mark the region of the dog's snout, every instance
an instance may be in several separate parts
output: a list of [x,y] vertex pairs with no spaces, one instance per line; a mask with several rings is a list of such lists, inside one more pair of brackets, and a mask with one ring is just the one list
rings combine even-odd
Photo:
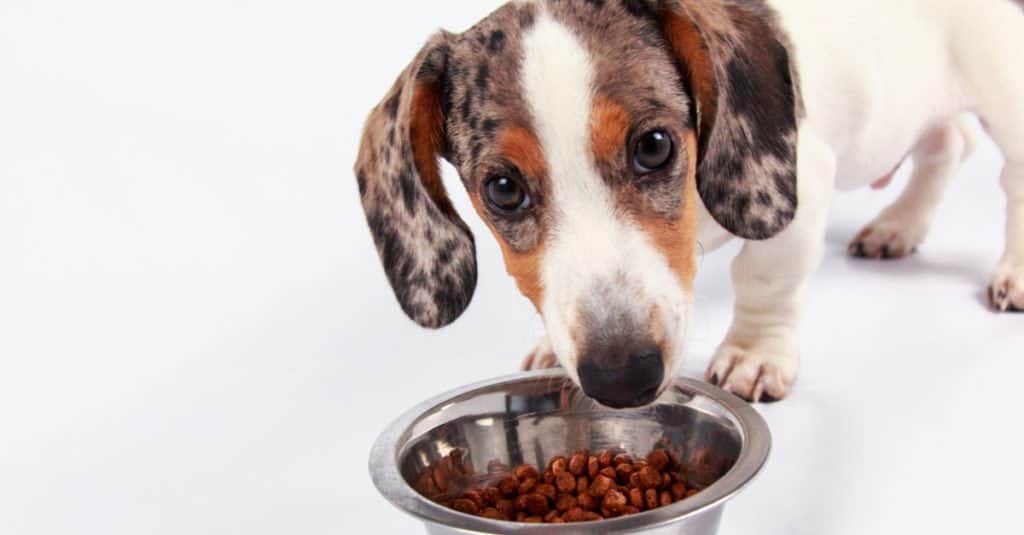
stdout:
[[[642,406],[651,403],[657,396],[665,374],[665,368],[660,350],[648,348],[622,359],[584,358],[578,366],[578,374],[583,391],[586,395],[607,406],[614,408],[625,408]],[[622,364],[609,366],[603,362],[609,360],[617,361]]]

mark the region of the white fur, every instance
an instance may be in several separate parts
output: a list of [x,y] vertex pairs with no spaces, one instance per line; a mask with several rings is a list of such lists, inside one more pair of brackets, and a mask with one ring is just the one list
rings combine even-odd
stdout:
[[902,257],[912,253],[923,242],[943,193],[963,161],[973,152],[976,137],[967,118],[963,116],[954,121],[934,127],[925,134],[914,149],[912,155],[914,162],[913,172],[909,182],[902,194],[859,233],[850,247],[851,254],[862,255],[872,258],[891,257]]
[[[797,66],[807,113],[799,131],[799,210],[793,225],[779,236],[763,242],[748,242],[734,264],[733,275],[737,293],[736,318],[709,370],[726,388],[757,400],[763,393],[784,397],[797,372],[800,307],[806,279],[819,261],[831,188],[849,189],[864,186],[884,177],[912,151],[916,161],[915,179],[901,200],[879,217],[889,230],[900,226],[910,242],[921,240],[944,185],[970,144],[971,133],[964,133],[958,119],[964,112],[976,112],[1008,160],[1002,181],[1008,196],[1007,249],[991,283],[1006,294],[995,305],[1024,307],[1024,72],[1017,57],[1024,48],[1024,11],[1010,0],[770,0],[795,46]],[[698,234],[706,248],[719,246],[730,238],[703,210]]]
[[[659,305],[663,332],[668,334],[667,347],[662,348],[668,367],[681,348],[685,336],[689,297],[669,267],[668,260],[651,242],[647,234],[614,210],[611,192],[593,166],[589,121],[592,105],[593,68],[589,54],[571,31],[542,12],[537,22],[523,38],[522,84],[533,116],[534,126],[548,163],[552,189],[552,204],[557,210],[541,265],[545,294],[542,310],[551,347],[569,373],[575,375],[579,355],[572,336],[580,306],[593,297],[586,294],[600,281],[614,282],[619,275],[637,294],[627,302],[630,310],[608,310],[613,314],[639,314],[646,318],[653,305]],[[608,302],[609,307],[622,305]]]
[[[995,306],[1024,308],[1024,71],[1016,58],[1024,46],[1024,11],[1014,0],[770,0],[793,44],[806,114],[799,127],[798,213],[790,227],[770,240],[745,243],[732,268],[737,301],[734,322],[707,371],[725,387],[751,399],[786,396],[797,373],[799,358],[799,325],[807,279],[820,261],[833,188],[850,189],[872,184],[885,177],[909,155],[915,160],[915,172],[906,192],[870,225],[883,230],[867,246],[913,247],[923,239],[944,187],[972,146],[974,134],[963,123],[963,113],[976,113],[1008,160],[1001,180],[1008,197],[1006,251],[992,279]],[[587,53],[570,31],[543,15],[524,40],[523,84],[551,171],[557,217],[554,234],[547,243],[542,276],[547,292],[543,308],[551,348],[571,374],[575,374],[576,351],[571,334],[577,307],[592,282],[619,272],[626,274],[637,308],[659,303],[674,356],[682,350],[690,299],[669,271],[664,258],[637,227],[613,211],[610,193],[592,166],[588,152],[588,122],[591,106],[592,65]],[[700,205],[698,238],[706,250],[717,248],[732,238]]]

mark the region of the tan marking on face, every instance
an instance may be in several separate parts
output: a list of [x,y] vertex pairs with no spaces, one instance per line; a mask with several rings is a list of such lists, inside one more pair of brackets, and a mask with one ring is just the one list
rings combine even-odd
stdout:
[[411,114],[410,133],[415,164],[423,186],[442,212],[450,216],[454,215],[455,211],[442,182],[438,159],[444,143],[444,120],[441,89],[434,84],[416,84],[414,91]]
[[547,175],[548,166],[540,143],[535,135],[524,127],[512,126],[503,130],[499,138],[499,149],[507,160],[518,168],[521,173],[527,178],[538,179]]
[[[544,245],[543,241],[526,253],[514,251],[494,226],[478,194],[470,195],[473,205],[495,237],[502,251],[507,272],[513,277],[521,293],[528,298],[539,312],[543,303],[544,290],[541,278],[541,262],[544,255]],[[539,141],[530,131],[521,127],[515,126],[504,129],[499,136],[498,145],[503,157],[523,174],[524,180],[537,180],[542,177],[546,176],[548,167]]]
[[696,269],[697,218],[696,163],[696,137],[692,131],[686,135],[684,142],[688,164],[687,175],[684,188],[684,202],[679,219],[669,220],[658,218],[641,218],[638,225],[651,237],[657,247],[666,257],[672,270],[680,282],[688,291],[692,290]]
[[590,120],[591,147],[598,162],[607,162],[616,159],[626,142],[626,138],[631,122],[630,112],[604,94],[598,94],[594,97]]
[[526,253],[519,253],[512,249],[491,222],[478,195],[470,195],[471,201],[481,218],[492,232],[502,252],[507,272],[515,280],[519,290],[534,306],[540,313],[544,295],[544,289],[541,280],[541,263],[544,252],[543,242],[532,250]]
[[543,256],[543,245],[539,246],[534,250],[526,254],[515,253],[509,247],[499,240],[508,273],[514,278],[521,293],[531,301],[539,313],[543,302],[543,285],[541,281],[540,266]]

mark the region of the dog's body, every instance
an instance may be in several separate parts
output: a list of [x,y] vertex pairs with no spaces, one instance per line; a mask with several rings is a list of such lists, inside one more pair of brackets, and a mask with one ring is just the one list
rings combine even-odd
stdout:
[[[914,176],[901,198],[865,228],[851,245],[851,254],[874,258],[907,256],[922,242],[945,185],[973,147],[973,134],[962,114],[976,111],[1008,159],[1003,184],[1009,196],[1009,218],[1006,254],[992,280],[993,304],[1002,310],[1024,307],[1024,128],[1024,69],[1014,68],[1013,50],[1024,50],[1024,16],[1008,1],[930,0],[870,0],[854,2],[826,2],[811,0],[772,0],[794,45],[806,115],[800,126],[799,212],[796,221],[783,234],[763,242],[749,242],[734,267],[737,301],[735,324],[708,372],[708,378],[751,399],[760,399],[765,389],[775,398],[786,393],[798,367],[797,328],[802,281],[818,262],[832,187],[845,190],[886,183],[897,166],[909,156],[914,162]],[[731,237],[709,217],[701,217],[701,244],[713,249]],[[790,289],[771,288],[756,281],[771,279],[773,287],[788,272],[794,281]],[[774,336],[765,336],[767,324],[777,331]]]
[[[807,278],[820,262],[832,190],[884,184],[902,161],[912,156],[916,169],[906,192],[855,239],[850,252],[871,258],[908,255],[924,237],[943,188],[973,145],[973,134],[962,115],[974,111],[1007,158],[1002,184],[1008,195],[1007,249],[990,285],[993,303],[1000,311],[1024,306],[1024,70],[1014,67],[1015,55],[1024,48],[1024,14],[1016,0],[864,0],[853,2],[810,0],[576,0],[515,1],[461,36],[443,35],[427,46],[369,122],[357,169],[368,217],[396,295],[413,318],[429,327],[448,323],[467,305],[475,278],[471,239],[448,203],[430,159],[442,154],[458,167],[476,208],[501,242],[509,271],[544,317],[548,333],[528,361],[530,368],[562,363],[589,395],[616,407],[647,403],[665,385],[664,372],[684,348],[697,241],[708,251],[737,236],[747,240],[732,269],[737,299],[734,323],[708,370],[708,379],[751,400],[785,397],[798,371],[800,309]],[[433,251],[422,221],[444,237],[444,255]],[[396,257],[415,249],[412,261]],[[405,213],[391,205],[404,198]]]
[[[1024,306],[1024,128],[1024,69],[1014,67],[1014,50],[1024,50],[1024,16],[1008,1],[930,0],[872,0],[853,2],[825,2],[813,0],[774,0],[773,4],[794,44],[806,114],[800,128],[799,213],[793,224],[782,234],[764,242],[749,242],[734,267],[738,296],[734,326],[709,371],[709,377],[744,395],[758,400],[765,388],[774,397],[784,393],[797,372],[797,328],[802,280],[818,262],[831,191],[885,183],[893,170],[909,155],[914,159],[914,177],[900,199],[864,229],[851,246],[851,253],[871,257],[903,256],[910,253],[923,239],[945,184],[973,146],[973,134],[961,114],[976,111],[1008,159],[1003,184],[1010,198],[1007,252],[992,281],[994,305],[1002,309]],[[710,248],[729,237],[708,217],[701,218],[701,243]],[[775,288],[787,272],[793,278],[791,288]],[[775,336],[765,336],[768,324],[776,328]],[[771,286],[757,282],[771,279]]]

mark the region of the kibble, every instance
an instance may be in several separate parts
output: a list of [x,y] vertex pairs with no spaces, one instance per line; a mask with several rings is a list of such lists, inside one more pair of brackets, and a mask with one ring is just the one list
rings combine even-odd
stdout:
[[549,484],[541,484],[536,487],[536,493],[547,498],[550,502],[554,502],[556,499],[558,494],[555,487]]
[[686,486],[682,483],[675,483],[670,486],[670,491],[674,500],[678,501],[687,498],[687,491]]
[[564,513],[569,511],[569,510],[577,508],[578,504],[577,498],[571,494],[564,493],[557,496],[555,503],[555,508],[560,512]]
[[577,480],[576,490],[578,496],[582,496],[588,493],[589,486],[589,482],[588,477],[582,476]]
[[463,513],[493,520],[555,524],[593,521],[630,515],[667,506],[695,495],[706,484],[693,484],[684,473],[683,467],[665,450],[657,449],[644,458],[635,458],[621,450],[608,450],[592,453],[582,450],[571,455],[552,457],[544,469],[525,464],[510,469],[497,462],[488,463],[489,485],[464,490],[472,479],[468,461],[464,452],[458,450],[422,473],[415,483],[417,490],[438,503]]
[[593,496],[589,493],[584,493],[580,495],[579,494],[578,499],[580,507],[586,511],[593,511],[597,510],[599,506],[599,502],[597,498]]
[[587,461],[588,455],[584,452],[578,452],[572,456],[568,464],[568,471],[574,476],[581,476],[587,468]]
[[670,462],[668,454],[663,450],[654,450],[648,455],[647,460],[650,467],[659,472],[664,470],[669,466]]
[[644,502],[643,491],[635,487],[630,489],[630,504],[637,508],[644,508]]
[[519,484],[515,477],[507,477],[500,481],[498,486],[500,493],[506,496],[514,496],[518,492]]
[[551,460],[549,464],[549,468],[556,476],[567,471],[567,459],[563,456],[557,456]]
[[529,465],[520,465],[514,469],[513,474],[517,479],[522,480],[531,478],[536,479],[539,475],[539,473],[535,466]]
[[654,489],[649,489],[645,491],[645,505],[647,509],[654,509],[659,507],[658,492]]
[[614,483],[613,479],[600,473],[590,485],[588,491],[590,495],[596,498],[603,497],[608,491]]
[[[560,474],[556,475],[556,487],[560,492],[567,493],[572,492],[577,489],[577,478],[573,477],[569,472],[563,472]],[[580,481],[585,481],[585,478],[580,478]]]
[[637,473],[638,486],[647,489],[656,487],[663,483],[662,474],[651,466],[646,466]]
[[622,511],[626,506],[627,502],[626,496],[616,489],[610,489],[604,497],[603,507],[610,511],[618,513]]
[[476,515],[480,512],[479,507],[470,499],[461,498],[454,500],[452,508],[458,511],[468,514]]

